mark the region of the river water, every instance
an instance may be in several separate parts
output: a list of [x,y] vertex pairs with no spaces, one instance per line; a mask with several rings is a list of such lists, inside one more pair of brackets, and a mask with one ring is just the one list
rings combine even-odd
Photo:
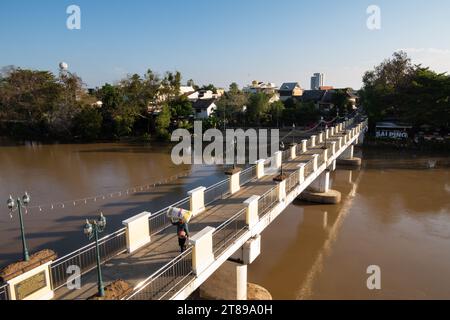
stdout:
[[[338,170],[332,174],[333,188],[343,193],[342,204],[329,206],[294,203],[262,234],[262,254],[249,268],[248,280],[268,288],[275,299],[450,299],[450,200],[449,158],[444,156],[403,154],[364,151],[364,164],[360,171]],[[84,219],[95,217],[101,212],[108,218],[107,233],[117,230],[124,219],[143,211],[156,211],[186,196],[186,192],[200,185],[208,186],[224,178],[223,168],[210,166],[174,166],[170,158],[170,149],[166,146],[147,144],[109,144],[1,146],[0,151],[0,201],[4,201],[0,208],[0,266],[20,259],[21,245],[17,212],[11,217],[5,203],[9,195],[20,196],[27,190],[33,199],[24,217],[28,245],[31,252],[46,248],[55,249],[60,256],[89,243],[82,232]],[[368,290],[367,285],[367,267],[379,266],[381,273],[381,290]]]

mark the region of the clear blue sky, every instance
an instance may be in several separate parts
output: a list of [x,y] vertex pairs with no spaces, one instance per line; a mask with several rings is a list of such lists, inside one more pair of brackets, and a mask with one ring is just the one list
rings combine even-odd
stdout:
[[[309,88],[309,78],[313,72],[324,72],[326,85],[360,87],[362,73],[399,49],[407,49],[415,62],[425,64],[440,72],[450,71],[450,0],[325,0],[311,1],[289,0],[280,1],[272,0],[107,0],[48,0],[42,1],[0,0],[0,66],[13,65],[25,68],[57,70],[58,61],[66,61],[72,71],[80,75],[89,87],[115,81],[131,73],[143,73],[149,68],[161,73],[167,70],[180,70],[185,81],[192,77],[198,84],[212,83],[224,87],[234,80],[243,86],[254,79],[273,82],[279,85],[285,81],[298,81],[304,87]],[[81,7],[81,30],[67,30],[66,25],[66,9],[71,3]],[[366,27],[367,7],[376,3],[381,9],[381,30],[371,31]]]

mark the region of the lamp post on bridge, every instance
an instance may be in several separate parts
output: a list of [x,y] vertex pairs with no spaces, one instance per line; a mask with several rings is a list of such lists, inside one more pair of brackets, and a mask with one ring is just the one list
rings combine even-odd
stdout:
[[101,212],[101,214],[98,220],[86,220],[86,224],[84,228],[84,234],[91,240],[95,237],[96,254],[97,264],[98,288],[98,295],[103,298],[105,294],[104,292],[104,288],[101,269],[101,263],[99,247],[99,233],[101,233],[105,230],[106,226],[106,219]]
[[[22,208],[28,206],[31,200],[30,197],[26,191],[25,193],[22,197],[22,199],[18,197],[15,201],[11,195],[7,201],[7,205],[10,211],[10,216],[12,219],[12,213],[16,210],[18,211],[19,217],[22,244],[23,248],[23,260],[25,261],[29,261],[29,255],[26,242],[25,235],[23,220]],[[15,209],[15,208],[17,204],[17,209]]]
[[324,131],[325,139],[324,137],[325,141],[323,142],[325,142],[324,147],[323,145],[322,149],[327,149],[327,136],[326,132],[328,128],[327,123],[323,118],[322,116],[321,118],[321,123],[325,124],[324,125]]

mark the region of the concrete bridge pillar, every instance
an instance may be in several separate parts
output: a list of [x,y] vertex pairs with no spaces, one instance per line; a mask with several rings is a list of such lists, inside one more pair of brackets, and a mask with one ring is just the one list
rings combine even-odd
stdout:
[[357,167],[361,166],[362,161],[361,158],[355,157],[354,156],[354,145],[352,144],[344,151],[338,159],[337,164],[345,166],[353,167]]
[[262,159],[256,162],[256,165],[257,179],[260,179],[265,176],[264,165],[266,160]]
[[312,135],[310,138],[311,142],[311,147],[315,147],[316,145],[316,135]]
[[329,191],[330,187],[330,173],[326,170],[310,185],[310,189],[315,191],[318,192],[325,193]]
[[340,203],[341,199],[341,193],[335,190],[330,189],[330,174],[328,170],[325,170],[309,187],[309,188],[300,195],[300,199],[310,202],[314,203],[329,204],[335,204]]
[[328,149],[325,149],[323,153],[324,157],[324,162],[327,163],[329,155],[328,154]]
[[200,214],[205,211],[204,193],[206,189],[205,187],[199,187],[195,189],[188,192],[188,196],[190,197],[190,210],[193,214],[194,217]]
[[291,149],[291,160],[292,160],[296,159],[297,155],[297,145],[292,145],[290,151]]
[[136,251],[151,242],[149,223],[149,219],[152,214],[148,212],[144,212],[122,222],[126,229],[126,237],[127,249],[128,253],[132,253]]
[[303,153],[307,152],[307,144],[308,140],[302,140],[301,144],[301,148],[302,152]]
[[189,244],[193,245],[192,258],[192,268],[195,275],[199,275],[214,261],[213,244],[212,238],[215,228],[210,227],[206,227],[201,231],[192,236],[189,240]]
[[246,219],[246,223],[249,227],[249,230],[259,222],[258,209],[258,205],[260,197],[261,196],[252,196],[243,203],[247,206]]
[[201,299],[216,300],[247,300],[247,266],[233,261],[226,261],[199,287],[199,291]]
[[233,173],[230,177],[229,188],[231,196],[240,190],[240,171]]
[[354,146],[352,145],[350,145],[342,154],[340,158],[343,159],[349,159],[353,158],[354,154]]

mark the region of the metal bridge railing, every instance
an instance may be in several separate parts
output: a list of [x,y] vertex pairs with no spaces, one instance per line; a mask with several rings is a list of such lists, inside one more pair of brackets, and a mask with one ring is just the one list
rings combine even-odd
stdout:
[[222,199],[229,195],[230,191],[230,180],[229,178],[227,179],[222,181],[206,189],[204,193],[204,200],[205,206],[206,206],[219,199]]
[[272,189],[267,192],[262,196],[261,197],[258,202],[258,216],[261,218],[276,205],[279,201],[279,186],[277,185]]
[[256,166],[253,166],[245,170],[240,173],[240,186],[242,186],[256,179],[257,177],[257,170]]
[[246,218],[246,213],[248,209],[244,208],[235,215],[220,226],[215,230],[212,236],[213,244],[213,252],[216,258],[231,244],[235,242],[247,229]]
[[298,170],[290,175],[286,181],[286,194],[288,194],[292,192],[299,184],[299,175]]
[[[76,266],[80,268],[82,275],[96,268],[96,248],[95,243],[90,243],[90,244],[73,252],[54,261],[50,266],[52,287],[55,290],[65,285],[71,273],[67,274],[67,269],[71,266]],[[126,243],[126,230],[124,228],[99,240],[99,252],[102,263],[110,259],[127,250]]]
[[160,300],[169,298],[194,278],[192,267],[192,248],[188,248],[188,249],[164,266],[143,282],[138,289],[126,298],[124,300]]
[[311,160],[305,165],[304,172],[305,178],[309,177],[314,171],[314,162],[315,161]]
[[191,198],[187,197],[172,205],[158,211],[150,216],[149,221],[150,234],[151,236],[159,233],[165,230],[172,225],[170,218],[167,217],[167,212],[170,207],[181,208],[181,209],[190,210],[190,199]]
[[0,285],[0,301],[4,301],[9,300],[8,291],[8,286],[7,284],[4,284]]

